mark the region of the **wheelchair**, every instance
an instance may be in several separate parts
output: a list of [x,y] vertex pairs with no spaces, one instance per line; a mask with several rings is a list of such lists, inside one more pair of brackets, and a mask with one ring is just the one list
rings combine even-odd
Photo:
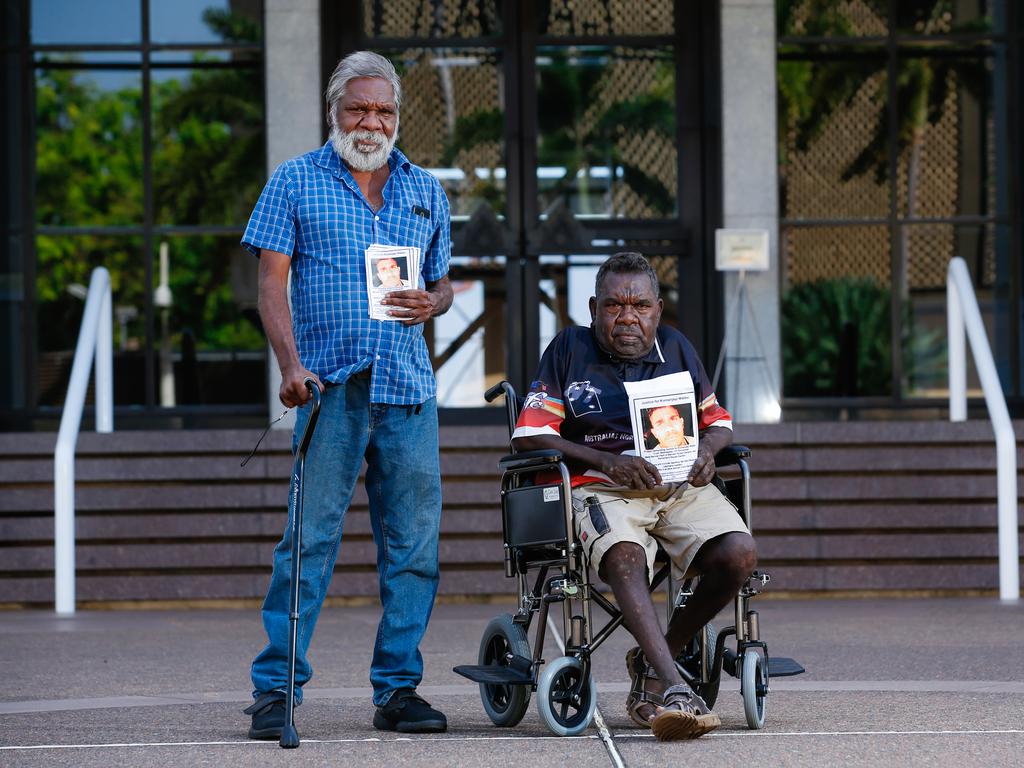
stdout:
[[[557,449],[512,453],[499,460],[505,575],[518,581],[518,611],[492,618],[481,637],[477,664],[457,666],[453,671],[479,684],[484,711],[497,727],[513,727],[523,719],[534,691],[539,718],[554,735],[578,736],[591,724],[597,705],[597,693],[591,672],[591,655],[624,622],[620,610],[591,582],[590,567],[575,534],[569,471]],[[764,726],[770,678],[800,674],[805,670],[792,659],[769,657],[766,643],[760,639],[758,612],[750,608],[750,602],[771,579],[767,573],[755,570],[735,597],[735,624],[716,630],[710,623],[704,626],[675,659],[681,675],[712,708],[717,700],[723,671],[739,679],[747,727],[758,730]],[[749,448],[733,444],[716,455],[717,485],[727,494],[750,529]],[[668,582],[667,620],[686,606],[697,579],[675,580],[665,553],[659,552],[651,592]],[[484,393],[488,403],[504,394],[510,441],[522,404],[511,384],[504,380]],[[551,624],[563,654],[549,662],[542,658],[550,611],[555,604],[561,604],[562,634]],[[591,609],[595,606],[607,616],[595,632]],[[532,651],[528,632],[536,619],[536,631]],[[544,474],[560,476],[556,482],[540,482]],[[735,639],[735,650],[725,647],[730,636]]]

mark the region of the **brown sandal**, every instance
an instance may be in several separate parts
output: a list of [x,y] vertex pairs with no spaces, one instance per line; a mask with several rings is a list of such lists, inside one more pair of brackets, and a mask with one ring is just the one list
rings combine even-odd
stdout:
[[646,684],[648,680],[658,680],[657,676],[653,668],[646,661],[641,649],[637,646],[629,650],[626,655],[626,666],[630,677],[631,685],[626,702],[626,709],[630,719],[640,727],[650,728],[653,720],[657,713],[657,706],[662,703],[661,696],[646,691]]
[[695,739],[721,726],[720,718],[709,709],[701,697],[688,685],[684,683],[669,687],[662,695],[663,704],[659,712],[651,722],[651,727],[655,737],[662,741],[671,741],[685,739]]

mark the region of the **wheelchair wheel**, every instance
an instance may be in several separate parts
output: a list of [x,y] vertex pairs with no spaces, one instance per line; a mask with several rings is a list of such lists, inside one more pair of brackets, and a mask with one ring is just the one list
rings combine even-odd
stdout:
[[[690,641],[676,659],[676,663],[696,679],[700,679],[703,667],[713,665],[717,633],[715,627],[710,622],[704,626],[699,635]],[[716,679],[705,684],[698,684],[695,688],[696,692],[702,697],[709,708],[713,708],[718,696],[721,678],[720,674]]]
[[[487,626],[480,643],[478,661],[480,665],[496,664],[500,666],[508,666],[508,653],[528,658],[532,656],[526,632],[520,625],[515,624],[510,614],[503,614],[492,619]],[[512,727],[519,723],[528,709],[531,690],[530,685],[506,684],[480,684],[480,693],[485,712],[497,727]]]
[[583,732],[591,723],[597,704],[597,698],[592,676],[588,674],[586,680],[582,680],[582,664],[576,657],[562,656],[545,665],[537,684],[537,708],[542,720],[552,733],[562,736],[574,736]]
[[760,729],[764,726],[766,710],[767,682],[767,677],[764,657],[751,648],[747,648],[742,659],[741,690],[747,724],[750,729]]

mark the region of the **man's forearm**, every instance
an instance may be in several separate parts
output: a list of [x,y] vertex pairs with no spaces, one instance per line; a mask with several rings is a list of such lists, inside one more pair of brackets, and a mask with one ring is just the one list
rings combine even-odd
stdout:
[[430,316],[435,317],[443,314],[449,310],[453,302],[453,290],[449,278],[446,276],[428,286],[428,291],[432,296],[433,309]]
[[279,366],[282,371],[301,365],[296,346],[287,298],[287,288],[273,280],[261,279],[259,289],[259,312],[265,333],[277,358]]
[[732,443],[733,435],[732,430],[724,427],[711,427],[701,432],[699,438],[701,443],[707,444],[713,456]]

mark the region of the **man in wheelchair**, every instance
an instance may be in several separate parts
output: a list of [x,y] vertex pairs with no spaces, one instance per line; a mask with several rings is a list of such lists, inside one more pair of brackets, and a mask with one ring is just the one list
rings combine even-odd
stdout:
[[[732,442],[732,417],[718,402],[693,345],[678,331],[659,324],[663,307],[656,274],[646,259],[638,253],[617,253],[600,266],[590,304],[592,327],[567,327],[547,347],[512,436],[516,451],[558,449],[571,470],[577,535],[591,563],[613,591],[629,630],[640,645],[627,653],[626,662],[632,685],[626,702],[630,718],[663,740],[696,738],[720,726],[720,720],[681,676],[674,660],[693,636],[734,598],[757,564],[754,541],[732,503],[713,484],[715,455]],[[699,452],[686,483],[664,483],[656,466],[633,454],[633,440],[625,382],[642,381],[685,371],[692,377],[698,410]],[[676,574],[699,573],[699,583],[683,610],[676,611],[663,637],[649,590],[659,543],[671,560]]]

